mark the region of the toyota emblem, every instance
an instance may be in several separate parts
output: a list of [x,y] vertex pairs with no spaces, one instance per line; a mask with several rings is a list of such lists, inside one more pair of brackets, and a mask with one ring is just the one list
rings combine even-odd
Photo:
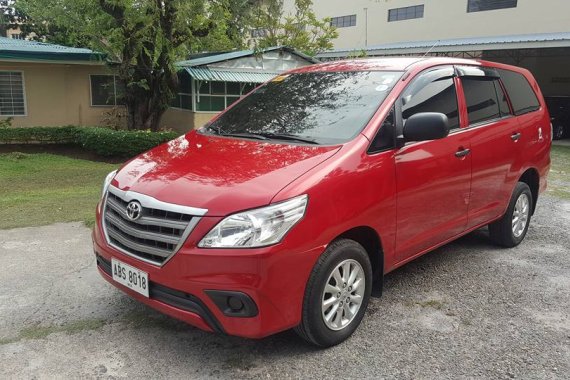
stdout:
[[140,203],[136,201],[132,201],[127,205],[126,212],[127,216],[131,221],[135,221],[139,219],[142,213],[142,207]]

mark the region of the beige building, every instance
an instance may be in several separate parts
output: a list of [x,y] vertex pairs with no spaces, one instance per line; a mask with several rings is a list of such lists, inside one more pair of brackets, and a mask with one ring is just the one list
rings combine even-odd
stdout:
[[[125,125],[125,108],[121,102],[122,87],[111,69],[106,63],[104,56],[88,49],[81,49],[36,42],[0,37],[0,120],[10,118],[14,127],[75,125],[88,126]],[[171,108],[163,115],[161,127],[182,132],[199,127],[258,85],[287,70],[312,64],[316,61],[293,50],[285,48],[271,48],[257,53],[250,51],[240,51],[218,54],[204,54],[179,63],[180,91]]]
[[[364,55],[370,56],[431,55],[487,59],[522,66],[534,72],[546,96],[570,96],[570,6],[570,0],[361,0],[313,0],[313,8],[319,18],[330,17],[340,35],[334,42],[334,50],[317,55],[320,60],[331,60]],[[290,12],[293,8],[294,0],[285,0],[285,8]]]
[[100,125],[103,110],[92,103],[90,88],[90,76],[106,76],[110,74],[105,65],[104,57],[87,49],[78,49],[8,38],[0,38],[0,115],[2,119],[11,118],[13,126],[51,126],[72,124],[77,125]]
[[[441,40],[476,37],[487,37],[562,32],[570,32],[570,1],[565,0],[386,0],[313,0],[313,9],[319,18],[330,17],[338,29],[339,37],[334,43],[336,49],[360,49],[377,45],[412,41]],[[287,10],[291,11],[294,0],[285,0]]]
[[252,50],[235,51],[223,53],[210,53],[193,55],[190,60],[178,62],[180,87],[178,97],[172,102],[172,107],[164,116],[162,120],[163,124],[181,126],[185,129],[202,127],[209,120],[260,84],[265,82],[285,71],[313,64],[318,61],[292,49],[281,47],[275,47],[256,52]]

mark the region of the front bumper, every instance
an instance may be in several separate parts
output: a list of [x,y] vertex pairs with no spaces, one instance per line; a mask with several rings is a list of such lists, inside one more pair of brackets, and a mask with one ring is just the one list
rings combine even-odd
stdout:
[[[198,225],[182,248],[162,267],[156,266],[126,255],[107,244],[101,228],[99,211],[97,217],[98,222],[93,231],[93,242],[99,271],[106,280],[132,297],[163,313],[206,331],[215,332],[250,338],[261,338],[299,325],[305,288],[313,266],[325,247],[293,249],[282,243],[272,247],[252,249],[201,249],[196,247],[196,242],[216,221],[205,222],[202,226]],[[111,277],[110,264],[112,257],[148,273],[150,284],[150,298],[145,297],[115,282]],[[228,316],[220,306],[220,302],[212,295],[216,291],[241,293],[251,300],[256,310],[256,316]]]

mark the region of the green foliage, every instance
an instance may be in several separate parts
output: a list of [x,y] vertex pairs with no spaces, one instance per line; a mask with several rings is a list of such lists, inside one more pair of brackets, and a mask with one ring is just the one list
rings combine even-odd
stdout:
[[275,46],[286,46],[294,48],[303,52],[308,55],[313,56],[323,51],[329,50],[333,47],[332,40],[338,37],[338,33],[335,27],[331,26],[330,22],[330,18],[318,19],[312,9],[312,0],[295,0],[295,8],[293,14],[284,14],[283,4],[283,0],[266,0],[261,2],[257,10],[254,24],[256,28],[265,31],[265,36],[258,39],[255,43],[257,48],[265,48]]
[[66,126],[62,127],[42,127],[20,128],[8,128],[0,129],[0,143],[20,143],[67,144],[78,145],[89,151],[108,157],[131,157],[148,150],[158,145],[177,137],[178,133],[172,132],[128,131],[94,127],[85,127]]
[[[66,44],[75,46],[81,44],[106,54],[109,59],[114,62],[117,73],[125,89],[124,100],[128,110],[127,119],[127,129],[158,130],[161,116],[167,109],[177,90],[178,81],[174,64],[178,60],[186,57],[188,52],[206,48],[225,49],[233,47],[242,27],[228,28],[235,7],[230,7],[232,0],[171,0],[167,1],[143,0],[18,0],[16,10],[29,16],[31,24],[38,26],[37,33],[48,42],[60,42],[63,35],[67,39]],[[243,8],[238,8],[240,12],[244,12]]]
[[360,49],[362,50],[356,50],[352,52],[348,55],[348,58],[352,59],[365,58],[369,55],[365,49]]
[[0,121],[0,129],[5,128],[11,127],[12,125],[13,117],[8,117],[8,118],[1,120]]
[[131,157],[148,150],[163,143],[178,137],[178,133],[170,132],[132,131],[116,130],[112,130],[104,128],[82,128],[77,142],[83,147],[88,150],[103,156]]
[[31,143],[58,144],[73,144],[77,142],[78,136],[81,128],[73,126],[65,126],[61,127],[40,127],[18,128],[4,128],[0,129],[0,143]]

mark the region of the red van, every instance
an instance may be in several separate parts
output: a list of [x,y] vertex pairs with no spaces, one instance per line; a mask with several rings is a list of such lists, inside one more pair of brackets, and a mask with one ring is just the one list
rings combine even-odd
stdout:
[[365,314],[373,285],[381,288],[383,275],[431,250],[488,224],[492,240],[505,247],[517,246],[524,239],[540,193],[545,190],[550,163],[551,127],[547,108],[536,81],[527,70],[490,62],[444,58],[398,58],[332,62],[298,69],[279,76],[253,91],[205,126],[134,158],[106,178],[92,237],[100,275],[127,294],[164,313],[205,330],[258,339],[293,327],[308,342],[324,347],[341,343],[355,331]]

